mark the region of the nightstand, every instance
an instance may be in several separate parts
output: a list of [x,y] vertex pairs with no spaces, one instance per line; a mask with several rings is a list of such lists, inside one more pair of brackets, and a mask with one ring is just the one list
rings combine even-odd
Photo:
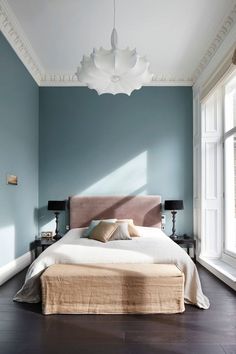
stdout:
[[193,248],[193,258],[192,258],[195,263],[196,263],[196,240],[189,236],[187,236],[183,235],[176,238],[171,238],[173,241],[182,247],[187,249],[187,252],[189,256],[190,254],[190,248]]
[[35,251],[35,258],[37,258],[39,254],[38,252],[38,248],[41,247],[43,252],[47,247],[48,247],[56,242],[56,240],[52,239],[48,239],[40,238],[38,239],[37,240],[36,238],[34,247]]

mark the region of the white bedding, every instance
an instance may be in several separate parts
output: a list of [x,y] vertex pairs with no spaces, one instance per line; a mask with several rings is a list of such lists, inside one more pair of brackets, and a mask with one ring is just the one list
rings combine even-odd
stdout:
[[129,240],[112,241],[105,243],[85,238],[81,238],[84,228],[70,230],[63,238],[48,248],[32,263],[27,272],[25,282],[23,286],[13,299],[16,301],[33,303],[41,301],[40,280],[40,276],[45,269],[51,265],[59,263],[69,264],[98,263],[161,263],[176,264],[179,269],[185,274],[185,303],[194,304],[201,308],[205,309],[209,308],[209,299],[203,294],[197,268],[186,252],[175,243],[159,229],[147,227],[138,227],[141,237],[136,237]]

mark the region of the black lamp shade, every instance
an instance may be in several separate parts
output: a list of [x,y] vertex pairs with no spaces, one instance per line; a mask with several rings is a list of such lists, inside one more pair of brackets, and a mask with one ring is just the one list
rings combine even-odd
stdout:
[[65,210],[66,208],[66,201],[64,200],[62,201],[48,201],[48,210],[58,211]]
[[166,200],[165,203],[165,210],[182,210],[184,209],[183,200]]

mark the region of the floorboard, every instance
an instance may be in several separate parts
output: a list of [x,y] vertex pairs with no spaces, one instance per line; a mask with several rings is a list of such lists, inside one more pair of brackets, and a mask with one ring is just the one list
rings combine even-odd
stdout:
[[26,304],[16,303],[12,301],[13,296],[23,283],[26,271],[22,272],[0,287],[0,354],[70,354],[77,353],[88,354],[92,353],[111,354],[150,354],[154,353],[167,354],[201,354],[236,354],[236,293],[198,264],[198,266],[204,292],[210,298],[211,306],[209,310],[201,310],[193,306],[187,305],[184,314],[170,315],[57,315],[45,316],[41,314],[41,304]]

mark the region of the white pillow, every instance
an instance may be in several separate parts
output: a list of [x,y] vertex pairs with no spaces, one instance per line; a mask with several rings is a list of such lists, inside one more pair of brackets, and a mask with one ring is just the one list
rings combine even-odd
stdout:
[[116,223],[118,226],[112,234],[112,235],[109,240],[109,241],[122,240],[132,240],[131,236],[130,236],[128,227],[128,223]]
[[91,221],[89,226],[85,231],[82,236],[83,238],[87,238],[87,237],[89,238],[91,231],[102,221],[108,222],[110,223],[114,223],[118,220],[116,219],[103,219],[101,220],[93,220]]

